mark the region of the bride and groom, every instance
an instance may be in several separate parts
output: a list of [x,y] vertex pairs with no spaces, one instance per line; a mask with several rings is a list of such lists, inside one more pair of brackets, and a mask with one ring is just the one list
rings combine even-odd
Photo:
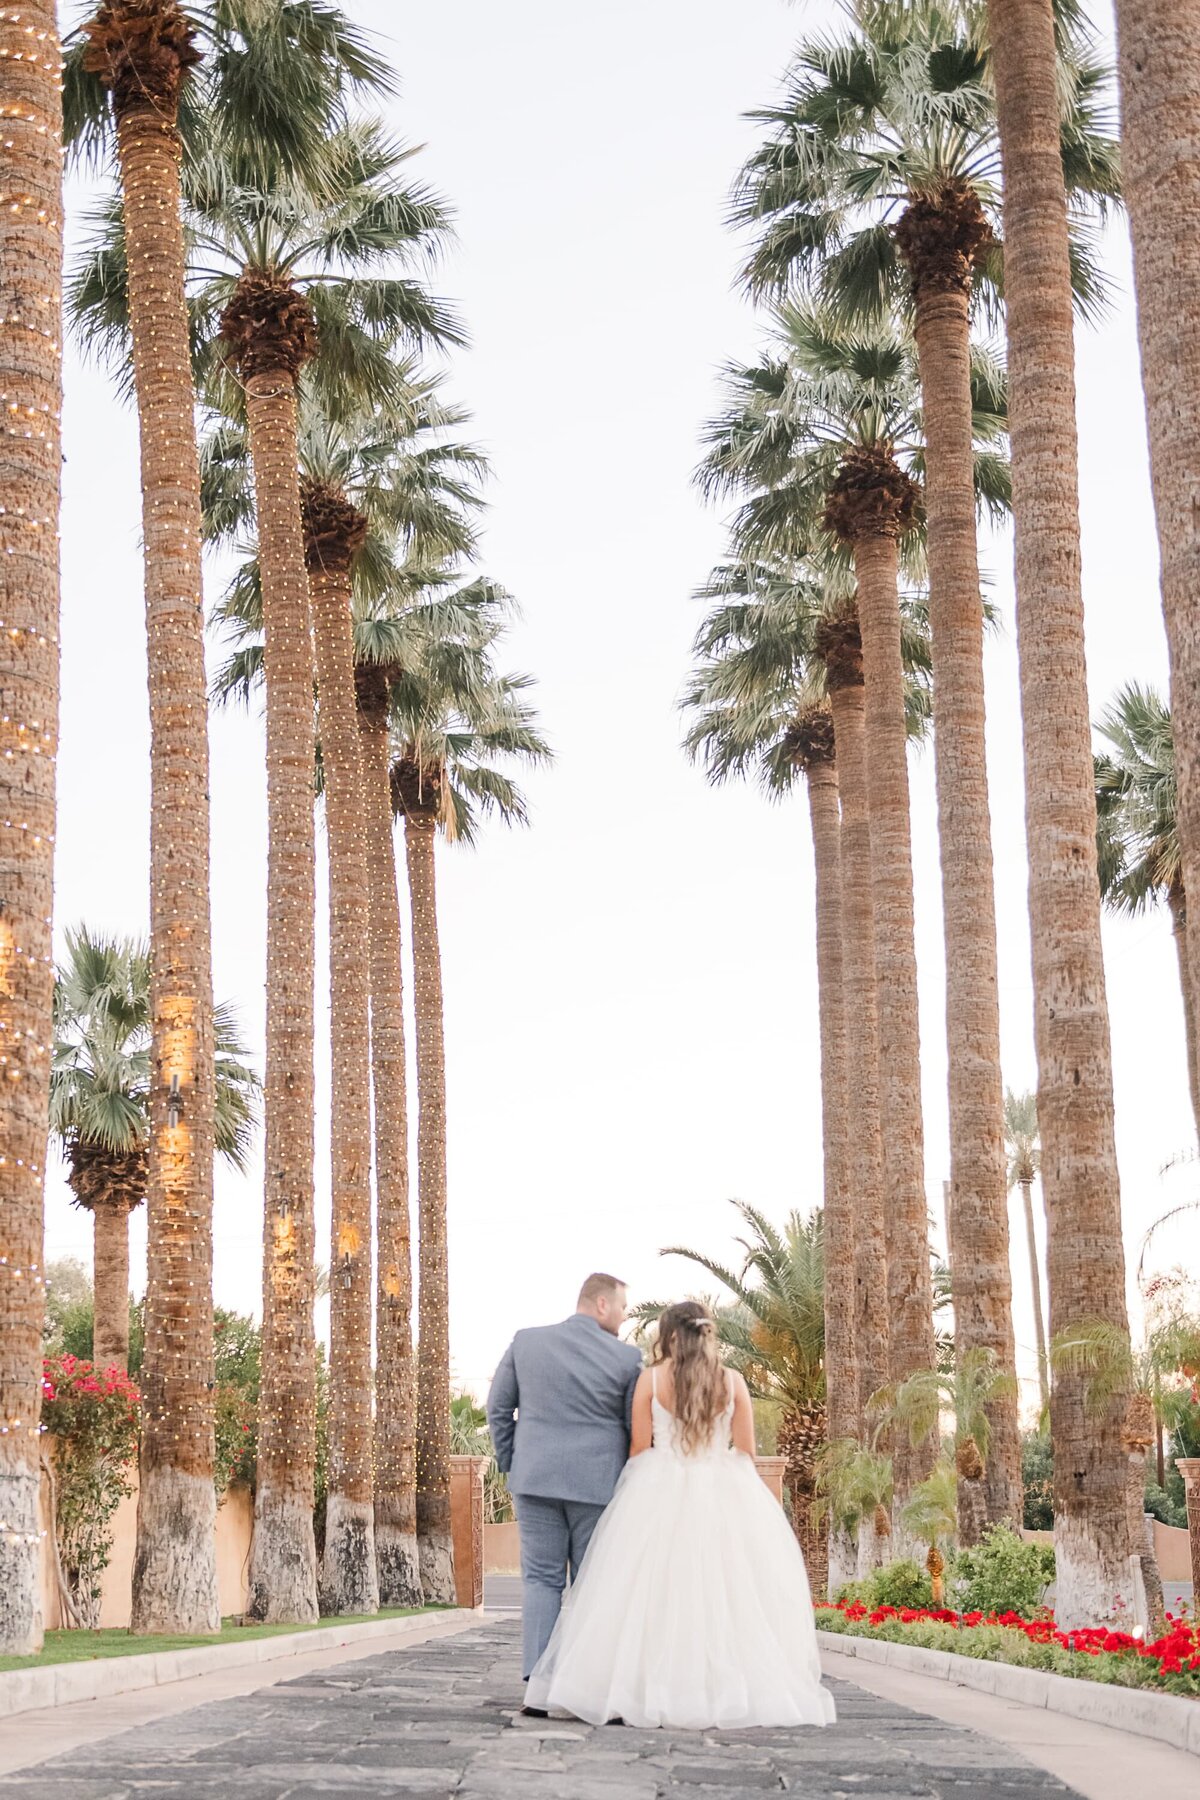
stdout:
[[575,1315],[560,1323],[518,1332],[497,1369],[486,1408],[498,1462],[513,1493],[521,1536],[525,1713],[545,1717],[552,1708],[596,1724],[619,1720],[637,1727],[723,1728],[828,1724],[835,1718],[832,1697],[823,1689],[807,1574],[793,1532],[756,1471],[752,1405],[743,1377],[723,1368],[712,1313],[694,1300],[671,1306],[661,1316],[652,1364],[618,1337],[627,1312],[624,1283],[597,1273],[584,1282]]

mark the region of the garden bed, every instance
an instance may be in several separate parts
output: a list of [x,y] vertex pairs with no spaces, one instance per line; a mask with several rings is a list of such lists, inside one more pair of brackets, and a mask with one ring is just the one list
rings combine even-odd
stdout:
[[1060,1633],[1051,1614],[1028,1620],[1014,1613],[958,1613],[948,1609],[902,1608],[885,1605],[870,1609],[860,1601],[817,1605],[818,1627],[824,1633],[861,1637],[980,1660],[1000,1662],[1035,1671],[1200,1700],[1200,1627],[1168,1616],[1168,1631],[1155,1642],[1145,1642],[1131,1633],[1100,1628]]

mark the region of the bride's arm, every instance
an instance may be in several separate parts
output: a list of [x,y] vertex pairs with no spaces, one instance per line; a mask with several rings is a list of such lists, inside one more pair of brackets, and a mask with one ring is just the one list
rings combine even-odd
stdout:
[[756,1441],[752,1402],[746,1382],[740,1374],[734,1374],[732,1378],[734,1393],[734,1407],[731,1431],[733,1448],[753,1459],[756,1455]]
[[631,1459],[649,1449],[652,1445],[653,1427],[651,1400],[652,1385],[650,1372],[646,1369],[639,1377],[634,1392],[632,1412],[631,1438],[629,1455]]

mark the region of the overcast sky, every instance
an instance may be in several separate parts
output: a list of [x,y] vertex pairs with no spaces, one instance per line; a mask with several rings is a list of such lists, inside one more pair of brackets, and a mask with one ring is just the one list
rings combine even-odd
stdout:
[[[511,637],[511,665],[531,671],[558,765],[530,781],[533,827],[440,852],[450,1123],[452,1339],[455,1377],[481,1392],[513,1328],[564,1315],[589,1268],[626,1275],[636,1300],[695,1289],[686,1264],[658,1259],[659,1248],[680,1242],[732,1258],[735,1195],[776,1217],[820,1202],[819,1073],[811,857],[803,799],[773,807],[749,790],[711,791],[680,754],[676,704],[699,611],[690,595],[723,550],[723,526],[689,485],[701,422],[714,405],[719,364],[754,348],[757,325],[731,287],[737,248],[721,221],[730,179],[753,139],[741,113],[772,98],[798,31],[827,22],[832,6],[752,0],[613,0],[586,10],[551,0],[462,0],[442,8],[347,0],[355,17],[387,38],[403,85],[390,120],[421,152],[419,172],[454,203],[459,237],[437,280],[460,304],[473,337],[449,376],[495,466],[482,565],[519,595],[525,616]],[[68,356],[63,565],[63,693],[56,924],[141,932],[148,918],[148,739],[135,425],[101,374]],[[1118,300],[1108,323],[1078,340],[1088,671],[1094,711],[1127,679],[1166,683],[1126,234],[1116,227],[1106,249]],[[1162,1178],[1161,1165],[1192,1142],[1175,953],[1165,915],[1105,924],[1122,1180],[1131,1272],[1147,1222],[1195,1190],[1194,1169]],[[256,1053],[263,1038],[266,831],[262,728],[256,712],[212,718],[212,866],[216,994],[236,1001]],[[988,699],[1005,1081],[1034,1085],[1019,711],[1008,539],[982,545],[1002,626],[987,648]],[[948,1168],[940,902],[931,753],[911,763],[928,1195],[939,1219]],[[219,1303],[256,1311],[260,1288],[261,1163],[246,1177],[218,1174],[215,1285]],[[47,1204],[47,1255],[90,1257],[90,1224],[52,1173]],[[1017,1332],[1028,1372],[1033,1336],[1022,1225],[1013,1215]],[[1158,1263],[1197,1257],[1196,1227],[1163,1236]],[[328,1234],[328,1143],[318,1127],[319,1241]],[[135,1286],[144,1280],[144,1213],[133,1220]],[[327,1015],[320,1015],[319,1072],[327,1073]]]

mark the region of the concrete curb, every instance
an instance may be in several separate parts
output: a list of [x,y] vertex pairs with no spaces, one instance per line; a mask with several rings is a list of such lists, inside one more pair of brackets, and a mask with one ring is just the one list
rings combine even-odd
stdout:
[[1066,1676],[920,1647],[846,1634],[817,1631],[822,1650],[965,1687],[1017,1703],[1054,1712],[1162,1742],[1200,1757],[1200,1701]]
[[370,1639],[393,1640],[440,1635],[447,1625],[459,1630],[464,1621],[481,1621],[483,1613],[459,1608],[433,1613],[423,1612],[404,1618],[380,1619],[344,1626],[334,1625],[223,1644],[0,1672],[0,1717],[164,1685],[227,1669],[360,1644]]

